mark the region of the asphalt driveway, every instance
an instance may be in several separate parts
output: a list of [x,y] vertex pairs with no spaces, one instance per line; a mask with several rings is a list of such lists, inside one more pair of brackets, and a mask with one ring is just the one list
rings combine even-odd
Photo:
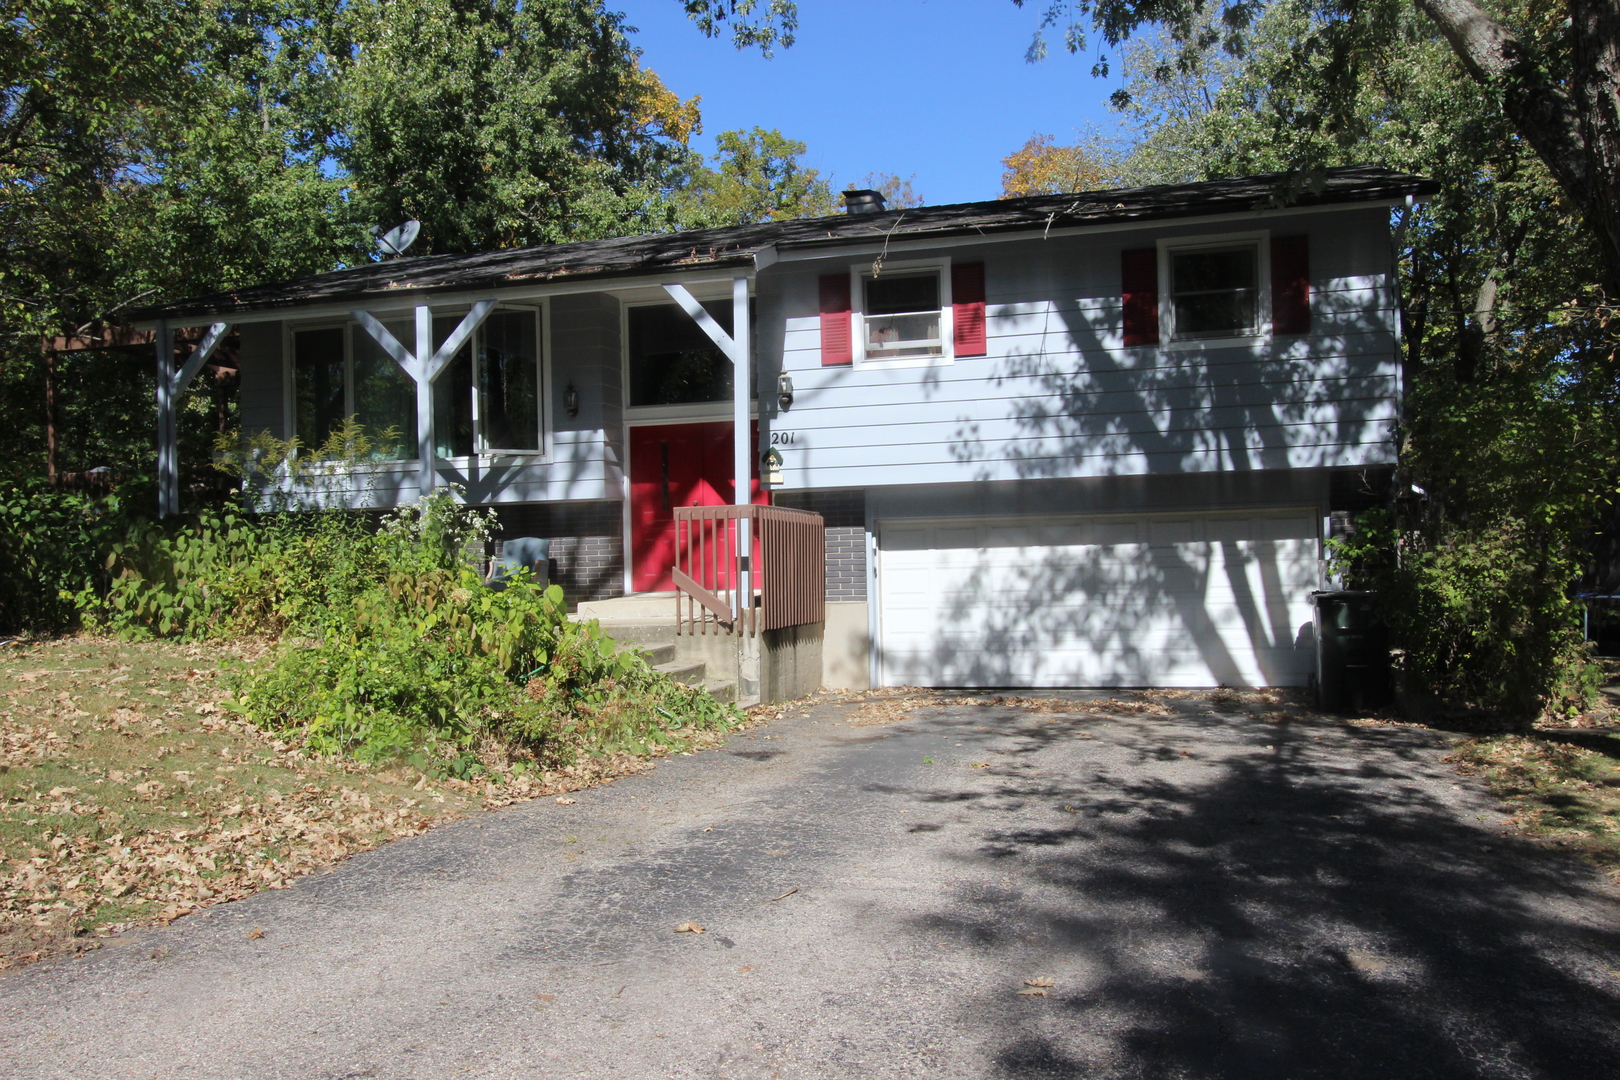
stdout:
[[0,1075],[7,1077],[473,1078],[1214,1077],[1605,1077],[1620,1074],[1620,903],[1601,878],[1565,856],[1504,835],[1500,810],[1443,762],[1447,737],[1420,729],[1311,720],[1280,723],[1189,700],[1160,716],[969,705],[923,710],[894,725],[850,726],[850,705],[823,705],[559,805],[550,801],[510,807],[354,858],[326,875],[121,939],[88,956],[0,975]]

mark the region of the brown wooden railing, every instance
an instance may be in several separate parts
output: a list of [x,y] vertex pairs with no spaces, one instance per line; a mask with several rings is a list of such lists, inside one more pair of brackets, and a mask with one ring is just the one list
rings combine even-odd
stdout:
[[[823,517],[813,512],[768,506],[734,506],[680,507],[674,510],[676,537],[673,577],[677,590],[677,634],[757,635],[762,631],[824,621],[825,550]],[[753,579],[738,619],[738,524],[745,519],[751,536]]]

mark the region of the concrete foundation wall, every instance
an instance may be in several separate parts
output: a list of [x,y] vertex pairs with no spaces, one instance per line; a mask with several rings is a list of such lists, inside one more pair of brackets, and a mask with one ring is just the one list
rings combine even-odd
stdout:
[[821,684],[830,689],[867,689],[870,685],[870,640],[867,601],[853,602],[826,602],[825,607],[824,635],[821,650]]
[[822,681],[824,624],[808,624],[764,632],[761,636],[759,662],[759,695],[762,703],[794,700],[812,695],[819,689]]

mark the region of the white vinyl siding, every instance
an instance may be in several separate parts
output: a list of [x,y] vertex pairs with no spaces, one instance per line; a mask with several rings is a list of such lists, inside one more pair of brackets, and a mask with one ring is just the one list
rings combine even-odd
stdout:
[[1074,687],[1124,686],[1304,685],[1313,657],[1305,630],[1312,622],[1310,594],[1318,580],[1316,511],[1302,508],[1283,512],[1116,514],[1077,518],[881,522],[878,530],[879,670],[884,685]]

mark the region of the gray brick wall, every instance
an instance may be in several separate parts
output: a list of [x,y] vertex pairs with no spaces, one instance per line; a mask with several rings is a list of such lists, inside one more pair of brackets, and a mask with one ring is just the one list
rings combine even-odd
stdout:
[[778,493],[774,499],[776,505],[820,513],[825,521],[826,601],[863,601],[867,599],[866,543],[864,493],[861,489]]
[[500,524],[495,539],[524,536],[550,538],[551,580],[562,587],[571,609],[579,603],[623,595],[624,560],[621,503],[602,500],[585,502],[505,504],[494,507]]

